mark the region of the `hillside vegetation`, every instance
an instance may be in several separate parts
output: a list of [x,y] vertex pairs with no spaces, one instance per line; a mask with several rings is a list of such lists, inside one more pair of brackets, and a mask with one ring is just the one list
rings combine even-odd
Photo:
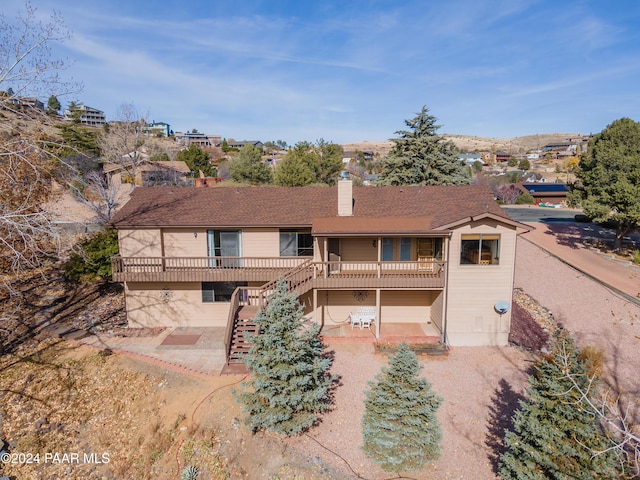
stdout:
[[[570,138],[578,137],[582,134],[574,133],[545,133],[512,138],[505,138],[483,137],[465,135],[445,134],[444,137],[452,142],[462,151],[468,152],[497,150],[515,154],[522,153],[542,147],[548,144],[563,142]],[[371,151],[382,157],[390,150],[393,144],[391,141],[362,141],[342,145],[345,151]]]

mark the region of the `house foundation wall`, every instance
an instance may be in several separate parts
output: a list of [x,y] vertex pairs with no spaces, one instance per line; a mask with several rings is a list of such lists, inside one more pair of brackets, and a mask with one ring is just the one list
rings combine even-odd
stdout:
[[220,302],[202,303],[201,283],[129,283],[125,284],[127,318],[129,326],[133,328],[176,327],[223,327],[227,324],[230,302]]

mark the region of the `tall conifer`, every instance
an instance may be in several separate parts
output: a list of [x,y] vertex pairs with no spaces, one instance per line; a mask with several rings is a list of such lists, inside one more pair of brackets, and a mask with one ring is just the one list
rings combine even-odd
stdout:
[[506,433],[505,440],[506,451],[501,455],[499,471],[503,479],[541,479],[609,479],[618,478],[620,466],[613,451],[605,451],[612,445],[601,430],[598,419],[592,410],[585,404],[585,400],[567,377],[572,376],[582,391],[594,391],[595,383],[589,384],[590,379],[584,362],[580,360],[574,343],[567,335],[561,335],[557,341],[553,353],[538,363],[536,374],[529,378],[528,399],[522,402],[514,417],[514,430]]
[[330,408],[330,395],[334,378],[328,373],[332,360],[323,354],[323,346],[319,336],[320,326],[314,323],[304,325],[303,308],[298,301],[298,295],[294,292],[288,292],[286,282],[280,278],[273,294],[269,298],[267,307],[259,312],[255,319],[261,332],[252,338],[253,344],[244,362],[251,374],[244,390],[235,392],[247,415],[245,422],[255,431],[264,429],[290,436],[305,431],[317,421],[320,414]]
[[432,391],[430,383],[425,379],[419,376],[421,367],[415,354],[404,342],[389,362],[376,377],[376,382],[370,382],[371,389],[366,393],[365,412],[362,420],[364,447],[364,452],[386,471],[393,472],[414,471],[422,469],[425,463],[438,458],[441,446],[441,432],[436,413],[443,400]]

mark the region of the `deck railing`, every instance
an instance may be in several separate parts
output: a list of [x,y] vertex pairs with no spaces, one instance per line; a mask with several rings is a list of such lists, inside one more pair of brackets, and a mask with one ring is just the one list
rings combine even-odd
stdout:
[[444,278],[445,262],[439,261],[383,261],[361,262],[336,261],[332,262],[314,262],[315,271],[314,288],[352,288],[356,289],[375,288],[444,288]]
[[112,266],[112,274],[114,281],[164,282],[204,281],[269,281],[274,279],[311,258],[307,257],[129,257],[115,256],[111,258]]
[[[282,276],[286,277],[290,287],[304,284],[313,280],[312,288],[443,288],[445,261],[346,261],[314,262],[308,257],[123,257],[117,256],[112,258],[113,281],[148,282],[244,281],[273,282]],[[263,289],[264,296],[273,289]]]

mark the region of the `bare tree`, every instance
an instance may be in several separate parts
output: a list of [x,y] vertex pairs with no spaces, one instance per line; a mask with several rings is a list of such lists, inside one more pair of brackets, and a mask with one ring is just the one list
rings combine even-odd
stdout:
[[53,58],[51,51],[51,45],[69,39],[71,35],[59,13],[54,11],[46,22],[38,20],[37,10],[27,0],[24,14],[12,21],[0,13],[0,85],[4,91],[13,94],[2,97],[2,107],[7,108],[20,104],[19,99],[26,96],[49,96],[53,94],[57,96],[72,93],[77,93],[80,89],[80,84],[60,79],[60,71],[66,68],[68,62]]
[[[576,378],[576,374],[572,370],[568,352],[563,344],[559,357],[565,378],[570,381],[571,389],[578,393],[582,400],[581,404],[576,404],[576,408],[586,408],[590,414],[598,418],[611,439],[611,444],[608,450],[612,450],[617,454],[623,468],[627,467],[633,470],[636,477],[640,477],[640,430],[637,422],[631,412],[631,405],[623,406],[619,397],[614,395],[610,392],[602,392],[598,395],[594,390],[596,375],[591,376],[586,386]],[[593,456],[605,453],[594,451]]]
[[47,96],[54,94],[58,95],[79,90],[79,84],[62,81],[58,75],[65,63],[51,57],[51,45],[70,37],[58,12],[54,12],[46,22],[39,20],[35,9],[27,1],[24,14],[11,21],[4,15],[0,15],[0,113],[4,116],[0,131],[0,282],[5,286],[10,286],[12,274],[24,269],[39,266],[45,255],[59,246],[58,232],[43,208],[43,204],[51,194],[51,182],[56,170],[56,150],[42,128],[47,118],[44,111],[40,112],[36,103],[29,100],[26,96],[36,97],[43,93]]
[[503,201],[504,204],[511,205],[515,203],[521,192],[515,185],[512,184],[508,185],[503,185],[498,188],[496,192],[496,196],[499,200]]
[[82,203],[88,206],[96,215],[100,223],[107,225],[121,204],[124,196],[119,184],[115,182],[108,182],[105,176],[97,171],[90,171],[83,177],[72,184],[72,191],[75,197]]
[[117,120],[110,122],[106,130],[100,137],[98,141],[102,156],[104,161],[120,165],[131,179],[135,178],[141,164],[149,158],[143,147],[147,140],[144,131],[146,124],[144,116],[140,114],[133,104],[122,104],[116,113]]

